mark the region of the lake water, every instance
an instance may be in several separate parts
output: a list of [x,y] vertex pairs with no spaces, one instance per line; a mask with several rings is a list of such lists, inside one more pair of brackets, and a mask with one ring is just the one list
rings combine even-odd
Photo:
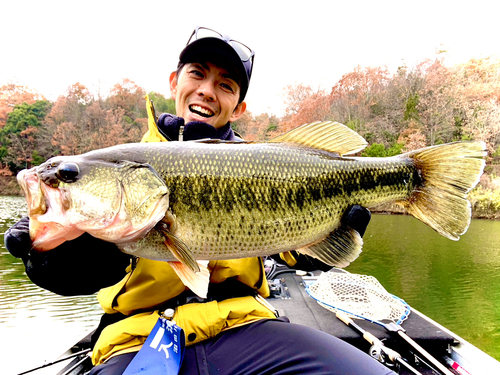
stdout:
[[[26,214],[25,198],[0,196],[0,354],[1,362],[0,373],[6,375],[15,374],[42,365],[46,361],[51,362],[79,339],[96,326],[103,311],[96,301],[95,296],[63,297],[40,288],[33,284],[24,273],[24,266],[21,260],[13,257],[5,248],[3,235],[8,228]],[[40,371],[32,374],[40,375]]]
[[[407,216],[385,215],[374,215],[365,235],[364,250],[360,257],[347,269],[351,272],[375,276],[388,291],[406,300],[410,305],[438,322],[500,361],[500,222],[480,220],[473,220],[468,231],[458,243],[444,238],[417,220]],[[3,359],[0,373],[5,374],[14,374],[43,364],[45,360],[51,361],[96,325],[102,312],[94,296],[62,297],[39,288],[32,284],[24,273],[24,264],[6,251],[3,242],[3,233],[26,213],[24,199],[17,197],[0,197],[0,352]]]

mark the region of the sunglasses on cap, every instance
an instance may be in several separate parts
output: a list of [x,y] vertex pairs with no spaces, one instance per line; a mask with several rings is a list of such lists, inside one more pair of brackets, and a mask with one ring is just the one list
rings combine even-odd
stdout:
[[222,40],[229,44],[234,50],[238,55],[243,63],[250,62],[253,66],[253,61],[255,53],[251,48],[240,42],[232,39],[228,36],[211,29],[203,27],[196,27],[196,28],[191,35],[186,45],[186,46],[192,43],[197,40],[205,38],[217,38]]

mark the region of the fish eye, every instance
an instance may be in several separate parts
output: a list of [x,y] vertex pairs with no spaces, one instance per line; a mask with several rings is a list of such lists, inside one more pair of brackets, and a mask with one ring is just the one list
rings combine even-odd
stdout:
[[62,163],[58,168],[56,174],[56,175],[61,181],[69,183],[74,182],[76,181],[78,176],[80,172],[78,165],[72,162],[65,162],[67,163]]

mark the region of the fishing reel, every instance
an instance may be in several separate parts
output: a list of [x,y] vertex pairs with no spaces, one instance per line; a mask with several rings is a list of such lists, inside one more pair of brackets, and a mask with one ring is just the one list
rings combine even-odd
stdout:
[[371,357],[382,363],[388,367],[392,368],[392,367],[396,366],[396,363],[391,360],[389,356],[386,352],[387,348],[382,345],[379,344],[381,343],[374,343],[370,348],[368,352]]

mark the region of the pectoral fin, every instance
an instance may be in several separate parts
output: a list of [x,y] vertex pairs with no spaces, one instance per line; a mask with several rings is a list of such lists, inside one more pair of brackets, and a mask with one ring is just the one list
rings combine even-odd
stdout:
[[193,255],[191,251],[185,243],[170,232],[168,224],[163,221],[158,223],[156,227],[163,235],[165,239],[164,243],[177,260],[183,264],[187,267],[193,272],[200,272],[200,268]]
[[346,225],[340,225],[323,240],[318,243],[296,250],[301,253],[309,255],[329,265],[343,268],[347,266],[358,257],[361,252],[363,241],[359,233],[354,229]]

